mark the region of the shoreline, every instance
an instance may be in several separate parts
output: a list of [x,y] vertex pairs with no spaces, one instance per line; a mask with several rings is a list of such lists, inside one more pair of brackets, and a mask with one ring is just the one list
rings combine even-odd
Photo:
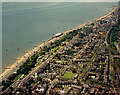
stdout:
[[34,48],[31,50],[30,50],[21,57],[16,59],[18,60],[11,65],[6,67],[7,68],[9,67],[10,69],[6,69],[5,71],[0,74],[0,79],[5,79],[6,78],[13,73],[16,72],[19,67],[30,57],[35,53],[33,52],[39,51],[41,46],[41,49],[43,47],[51,42],[53,42],[58,39],[59,39],[67,33],[71,31],[76,30],[81,28],[87,24],[89,24],[102,19],[103,18],[111,14],[116,8],[117,7],[113,8],[112,9],[112,10],[103,16],[95,20],[87,22],[83,24],[77,26],[71,29],[65,30],[67,31],[62,32],[60,32],[64,34],[59,37],[55,38],[53,38],[49,39],[43,43],[35,46],[35,48]]

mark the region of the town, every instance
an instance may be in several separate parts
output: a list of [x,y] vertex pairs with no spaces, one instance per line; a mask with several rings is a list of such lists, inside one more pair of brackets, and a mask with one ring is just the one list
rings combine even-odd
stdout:
[[56,34],[53,38],[60,38],[55,41],[50,43],[49,43],[42,48],[41,48],[37,51],[22,64],[18,70],[2,81],[2,95],[79,95],[83,94],[87,95],[94,94],[109,94],[107,93],[114,94],[119,94],[120,92],[120,23],[118,18],[119,14],[119,9],[115,7],[116,8],[113,8],[114,11],[100,19],[93,21],[91,21],[82,27],[78,29],[74,29],[68,32],[64,33],[60,33]]

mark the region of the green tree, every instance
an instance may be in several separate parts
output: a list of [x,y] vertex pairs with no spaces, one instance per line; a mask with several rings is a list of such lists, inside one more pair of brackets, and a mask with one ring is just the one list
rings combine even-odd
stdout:
[[37,78],[38,81],[42,81],[42,79],[39,75]]

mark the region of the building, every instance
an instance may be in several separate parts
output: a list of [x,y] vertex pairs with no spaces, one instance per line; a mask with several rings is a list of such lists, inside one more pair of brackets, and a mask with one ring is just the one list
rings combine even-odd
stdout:
[[89,34],[94,30],[90,27],[85,26],[83,29],[83,34],[84,32],[87,36]]

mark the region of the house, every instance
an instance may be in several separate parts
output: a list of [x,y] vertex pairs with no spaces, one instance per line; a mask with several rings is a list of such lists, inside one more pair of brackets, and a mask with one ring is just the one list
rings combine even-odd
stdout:
[[41,92],[45,91],[44,90],[44,88],[40,88],[40,87],[36,89],[36,91]]
[[83,34],[84,32],[87,36],[89,34],[94,30],[90,27],[85,26],[83,29]]
[[53,38],[55,38],[60,36],[64,33],[56,33],[58,34],[54,34]]

